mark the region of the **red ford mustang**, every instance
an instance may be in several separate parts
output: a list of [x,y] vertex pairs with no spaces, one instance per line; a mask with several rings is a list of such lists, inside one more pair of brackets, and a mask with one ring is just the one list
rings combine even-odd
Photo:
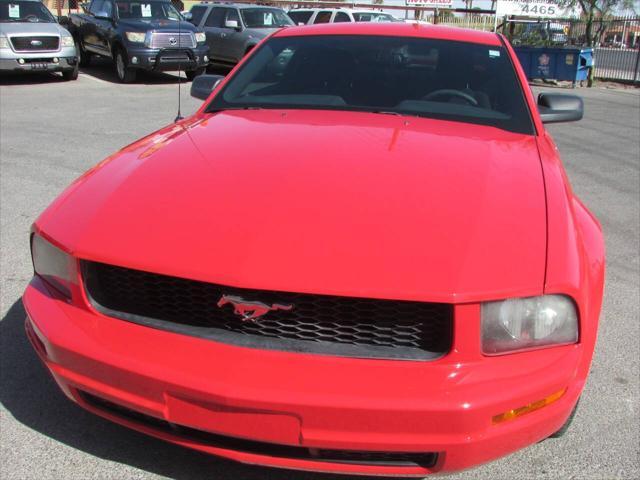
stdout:
[[564,431],[585,385],[595,343],[603,290],[604,248],[600,225],[573,193],[544,122],[578,120],[583,114],[579,97],[543,93],[536,102],[510,46],[497,34],[406,24],[338,24],[282,30],[266,40],[225,79],[204,75],[192,83],[192,94],[209,98],[194,115],[122,149],[74,182],[34,223],[31,245],[35,274],[24,295],[27,335],[68,398],[98,415],[165,440],[246,463],[315,471],[412,476],[460,469],[488,461]]

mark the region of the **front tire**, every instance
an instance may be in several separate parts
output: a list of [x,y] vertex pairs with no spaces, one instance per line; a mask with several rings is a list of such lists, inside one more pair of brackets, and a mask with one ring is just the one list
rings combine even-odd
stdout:
[[69,81],[76,80],[78,77],[79,70],[78,68],[78,64],[76,64],[76,66],[71,70],[63,71],[62,74],[63,78],[65,81]]
[[558,438],[563,436],[568,430],[576,414],[578,407],[579,403],[579,399],[564,425],[556,432],[548,437],[549,438]]
[[135,70],[128,67],[128,60],[124,51],[121,48],[116,50],[115,61],[115,67],[116,73],[118,80],[122,83],[131,83],[135,81],[137,72]]
[[197,70],[187,71],[185,72],[186,76],[189,81],[193,81],[194,78],[205,73],[206,71],[206,67],[203,67],[199,68],[195,69]]
[[82,67],[86,67],[91,64],[92,56],[89,52],[86,51],[82,45],[81,41],[77,40],[76,43],[76,51],[78,58],[79,65]]

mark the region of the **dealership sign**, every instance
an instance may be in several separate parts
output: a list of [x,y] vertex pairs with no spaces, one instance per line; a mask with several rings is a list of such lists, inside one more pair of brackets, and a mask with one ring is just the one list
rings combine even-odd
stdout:
[[499,16],[505,16],[510,15],[526,17],[565,18],[574,17],[578,14],[576,8],[572,7],[561,7],[557,1],[551,0],[497,0],[496,13]]
[[453,8],[453,0],[405,0],[407,6],[425,7],[438,8]]

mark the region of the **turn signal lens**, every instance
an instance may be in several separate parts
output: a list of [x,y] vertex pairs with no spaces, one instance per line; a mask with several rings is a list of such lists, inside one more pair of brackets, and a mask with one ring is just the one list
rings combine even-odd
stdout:
[[529,404],[503,413],[492,417],[492,423],[496,424],[515,419],[521,416],[540,409],[556,401],[563,396],[567,389],[565,388],[560,390],[545,398]]
[[42,238],[41,236],[34,234],[32,238],[31,251],[32,249],[32,259],[35,273],[51,286],[67,298],[71,298],[71,288],[76,282],[77,276],[77,263],[74,258]]
[[205,32],[196,32],[195,34],[195,38],[198,43],[202,43],[206,42],[206,36]]

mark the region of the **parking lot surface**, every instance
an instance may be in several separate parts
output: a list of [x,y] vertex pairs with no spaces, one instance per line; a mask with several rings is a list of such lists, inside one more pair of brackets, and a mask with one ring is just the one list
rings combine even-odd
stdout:
[[[172,121],[176,115],[177,97],[176,77],[169,74],[142,77],[140,84],[118,85],[111,71],[99,66],[84,71],[76,83],[43,77],[17,77],[0,84],[0,236],[1,240],[0,357],[0,479],[154,479],[158,478],[240,480],[289,479],[326,480],[346,477],[285,471],[240,465],[175,446],[120,427],[85,412],[64,397],[30,347],[23,332],[24,311],[19,299],[32,274],[28,243],[29,227],[36,217],[74,178],[119,148]],[[640,479],[640,367],[639,257],[640,235],[640,89],[611,90],[595,88],[577,90],[585,97],[586,118],[581,122],[551,126],[575,190],[603,224],[607,243],[608,273],[600,332],[591,374],[574,423],[565,437],[542,442],[499,461],[448,477],[452,479],[514,479],[533,478],[584,479]],[[201,102],[188,98],[188,83],[183,86],[183,114],[193,113]]]

